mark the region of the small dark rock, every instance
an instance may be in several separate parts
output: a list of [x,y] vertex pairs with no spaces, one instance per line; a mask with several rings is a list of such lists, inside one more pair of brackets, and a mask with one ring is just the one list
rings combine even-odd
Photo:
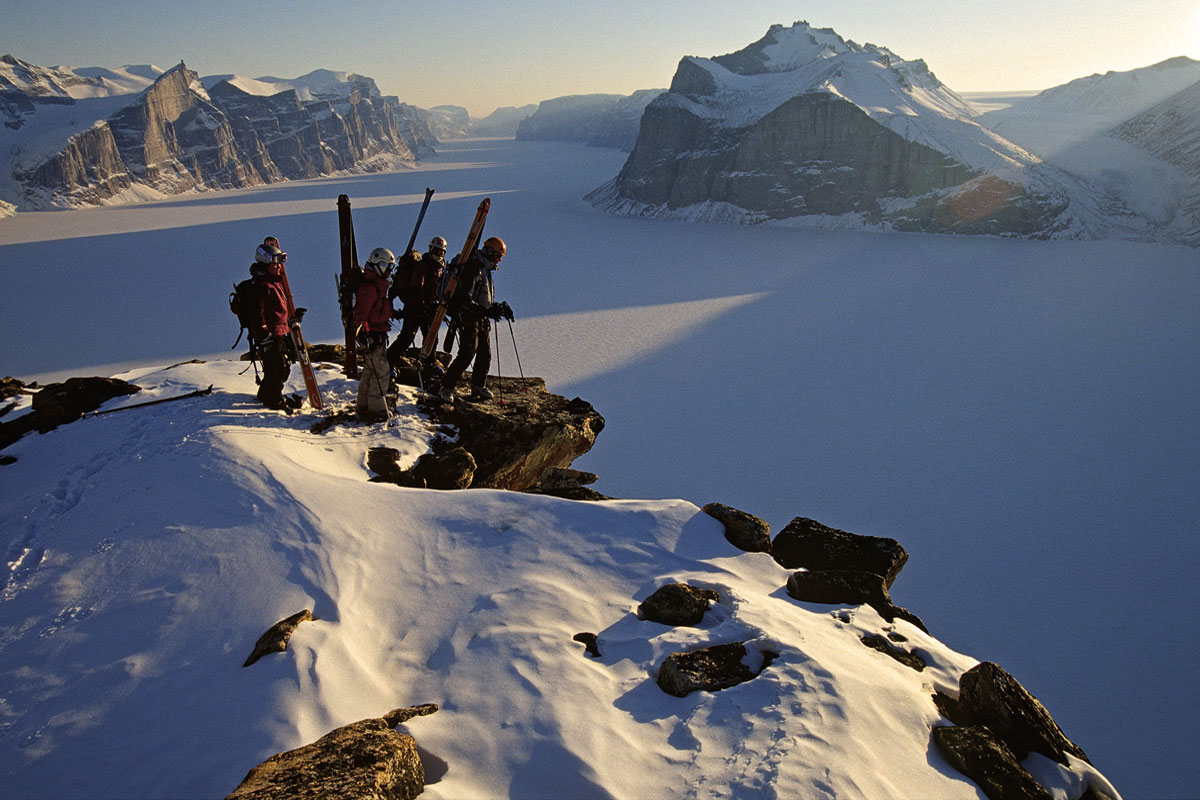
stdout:
[[705,513],[723,523],[726,540],[745,552],[769,552],[771,548],[770,525],[760,518],[730,506],[718,503],[710,503],[701,508]]
[[1088,762],[1087,756],[1081,748],[1066,737],[1044,706],[1011,675],[994,663],[983,662],[960,676],[959,710],[962,715],[973,723],[986,726],[1007,743],[1020,760],[1031,751],[1037,752],[1064,765],[1068,764],[1067,753]]
[[685,652],[677,652],[670,655],[659,668],[657,683],[664,692],[681,697],[698,690],[713,692],[752,680],[770,663],[772,654],[764,654],[763,664],[759,671],[753,671],[743,663],[747,653],[744,643],[731,643]]
[[775,536],[770,551],[777,562],[789,569],[805,568],[812,571],[825,570],[851,570],[871,572],[883,576],[885,588],[890,588],[908,558],[908,553],[897,541],[887,538],[854,534],[832,528],[810,519],[797,517]]
[[414,718],[420,716],[427,716],[437,712],[440,707],[436,704],[422,704],[393,710],[382,718],[388,728],[393,728]]
[[875,635],[865,635],[861,640],[865,646],[885,654],[902,664],[918,672],[923,671],[928,664],[918,654],[891,646],[884,637]]
[[711,603],[719,600],[719,594],[713,590],[700,588],[681,583],[672,583],[659,588],[639,605],[637,613],[640,618],[672,626],[694,626],[699,624]]
[[984,726],[934,727],[932,737],[939,751],[955,769],[975,782],[990,800],[1051,800],[1051,794],[1039,784],[1021,765],[1017,757],[1006,743]]
[[597,658],[601,657],[601,653],[598,647],[598,640],[596,634],[589,632],[582,632],[574,635],[572,640],[584,644],[586,653],[592,657]]
[[265,632],[257,641],[253,651],[243,664],[244,668],[250,666],[263,656],[268,654],[285,651],[291,635],[301,622],[314,619],[310,610],[306,609],[277,623]]
[[0,466],[5,466],[10,465],[17,462],[17,459],[15,457],[8,455],[0,456]]

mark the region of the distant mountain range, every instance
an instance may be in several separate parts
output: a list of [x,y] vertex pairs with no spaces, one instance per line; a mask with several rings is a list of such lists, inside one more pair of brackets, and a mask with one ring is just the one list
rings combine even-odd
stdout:
[[182,63],[167,71],[151,66],[98,69],[42,68],[5,55],[0,62],[0,202],[26,209],[59,208],[173,194],[193,189],[235,188],[344,172],[367,172],[412,165],[422,152],[431,152],[436,139],[428,127],[429,113],[382,95],[372,79],[360,75],[319,70],[292,80],[224,75],[202,79]]
[[660,89],[639,90],[631,95],[607,94],[572,95],[544,101],[537,107],[536,112],[523,119],[516,131],[516,139],[531,141],[566,141],[601,147],[609,147],[630,151],[637,142],[641,118],[647,105],[666,90]]
[[[1046,155],[1037,136],[1010,134],[1013,119],[1044,120],[1048,109],[1062,118],[1106,120],[1095,133],[1110,138],[1109,129],[1200,80],[1200,62],[1176,58],[1143,74],[1095,76],[1015,102],[1012,111],[986,114],[941,83],[922,60],[906,61],[884,47],[845,40],[835,32],[799,22],[789,27],[773,26],[762,39],[737,52],[713,58],[684,57],[668,90],[646,106],[636,144],[618,177],[588,196],[595,205],[619,214],[701,220],[952,233],[985,233],[1034,237],[1184,238],[1190,225],[1166,214],[1164,206],[1181,210],[1182,204],[1096,183],[1089,171]],[[1183,184],[1188,183],[1141,139],[1142,157],[1157,161]],[[1179,123],[1192,131],[1200,126],[1195,116]],[[1038,111],[1022,117],[1022,107]],[[1164,127],[1165,113],[1153,127]]]

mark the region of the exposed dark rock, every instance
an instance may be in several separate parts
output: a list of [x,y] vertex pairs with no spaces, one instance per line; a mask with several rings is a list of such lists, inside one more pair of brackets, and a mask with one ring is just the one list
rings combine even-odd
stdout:
[[32,411],[8,422],[0,422],[0,449],[12,444],[26,434],[35,430],[43,434],[58,426],[79,419],[83,414],[95,410],[109,399],[135,393],[142,390],[137,386],[118,379],[95,377],[76,377],[60,383],[49,384],[33,395]]
[[393,710],[387,714],[382,718],[387,727],[393,728],[410,720],[417,717],[431,715],[439,710],[438,704],[422,704]]
[[593,658],[598,658],[602,656],[598,646],[598,640],[595,633],[587,632],[582,632],[574,635],[572,640],[584,644],[586,653]]
[[47,429],[63,423],[74,421],[87,412],[95,410],[109,399],[139,392],[141,388],[119,379],[95,377],[73,377],[61,383],[51,383],[33,396],[32,405],[34,412],[38,413]]
[[573,460],[589,451],[604,424],[604,419],[590,404],[579,398],[571,400],[547,392],[544,381],[539,378],[488,377],[486,384],[495,397],[487,402],[458,402],[452,406],[438,403],[426,407],[438,420],[453,425],[458,431],[458,443],[472,455],[478,464],[471,487],[523,491],[535,486],[550,468],[568,468]]
[[771,553],[777,562],[788,569],[829,570],[854,570],[871,572],[884,577],[884,586],[889,590],[908,558],[908,553],[895,539],[855,534],[829,527],[808,518],[797,517],[776,535],[771,545]]
[[918,672],[923,671],[927,665],[923,658],[915,653],[894,647],[883,636],[873,635],[866,635],[861,638],[862,643],[869,648],[876,650],[894,659],[900,663]]
[[262,657],[268,654],[286,651],[288,641],[296,628],[302,621],[308,621],[313,619],[311,611],[306,609],[280,621],[270,628],[260,636],[252,652],[243,664],[243,668],[250,666]]
[[1006,742],[1020,760],[1032,750],[1065,765],[1069,762],[1066,753],[1088,762],[1087,756],[1081,748],[1066,737],[1044,706],[1011,675],[994,663],[984,662],[962,674],[960,679],[959,712],[962,717],[976,724],[986,726]]
[[746,682],[756,677],[765,669],[776,654],[764,653],[763,663],[757,671],[753,670],[744,663],[748,653],[744,643],[730,643],[687,652],[677,652],[670,655],[659,668],[657,683],[665,692],[682,698],[693,691],[701,690],[713,692]]
[[6,376],[0,382],[0,401],[21,394],[32,394],[39,388],[36,382],[28,385],[18,379],[11,376]]
[[795,599],[806,602],[837,604],[870,605],[886,620],[890,622],[897,618],[903,619],[927,632],[923,622],[914,614],[893,604],[882,577],[875,573],[858,570],[829,569],[816,571],[799,571],[792,574],[787,581],[787,593]]
[[713,590],[695,587],[682,583],[672,583],[660,587],[640,604],[637,611],[639,618],[672,626],[696,626],[701,622],[711,603],[719,600],[719,593]]
[[1017,757],[1004,741],[984,726],[967,726],[957,727],[945,726],[934,728],[932,737],[940,752],[954,768],[975,782],[990,800],[1050,800],[1052,796],[1021,766]]
[[724,524],[726,539],[736,547],[747,552],[769,552],[772,546],[769,524],[760,518],[730,506],[718,503],[709,503],[703,507],[703,511]]
[[383,717],[364,720],[336,729],[312,744],[273,756],[251,770],[234,792],[227,796],[226,800],[330,800],[336,798],[352,798],[366,800],[412,800],[424,790],[425,772],[413,736],[395,731]]
[[371,481],[394,483],[405,487],[439,489],[443,490],[464,489],[471,485],[476,466],[474,458],[462,446],[450,445],[435,446],[434,452],[423,454],[410,469],[401,469],[398,465],[399,452],[393,448],[381,447],[371,448],[368,453],[368,468],[377,474]]
[[597,501],[612,499],[592,489],[586,485],[599,480],[596,474],[572,469],[550,468],[543,475],[540,481],[527,491],[533,493],[542,494],[575,500]]

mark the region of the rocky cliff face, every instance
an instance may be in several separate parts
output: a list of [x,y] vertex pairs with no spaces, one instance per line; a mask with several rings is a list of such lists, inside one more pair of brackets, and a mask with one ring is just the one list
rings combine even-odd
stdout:
[[600,147],[611,147],[628,151],[632,150],[637,140],[639,121],[647,105],[664,90],[658,89],[638,91],[629,96],[610,94],[574,95],[543,101],[534,113],[521,120],[516,131],[517,140],[575,142]]
[[683,58],[669,90],[647,105],[634,149],[617,178],[588,197],[593,203],[616,213],[717,221],[758,222],[787,219],[915,231],[1008,234],[1046,236],[1070,230],[1077,222],[1063,218],[1071,198],[1043,174],[1038,159],[973,122],[971,106],[941,84],[921,61],[904,61],[886,49],[842,40],[833,32],[797,23],[790,28],[775,25],[762,40],[736,53],[711,59]]
[[[33,164],[16,165],[12,172],[20,195],[12,199],[24,207],[66,206],[102,202],[137,184],[168,195],[192,189],[237,188],[290,179],[311,178],[342,171],[370,171],[415,163],[418,152],[430,152],[436,140],[418,110],[379,93],[372,80],[352,75],[346,83],[331,81],[317,91],[290,89],[267,96],[252,94],[226,79],[206,90],[195,73],[182,63],[163,74],[131,102],[83,132],[70,137],[64,147]],[[24,92],[7,91],[7,108],[21,110],[17,97],[32,102]]]

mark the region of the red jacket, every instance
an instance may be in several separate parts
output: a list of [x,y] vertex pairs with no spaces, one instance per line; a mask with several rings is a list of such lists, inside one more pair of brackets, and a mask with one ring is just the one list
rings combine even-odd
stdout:
[[353,321],[355,329],[364,324],[369,332],[386,332],[390,330],[392,314],[391,304],[388,295],[388,280],[377,275],[369,268],[363,271],[363,277],[356,291],[353,313]]
[[282,278],[265,275],[255,275],[255,282],[260,288],[261,318],[269,334],[286,337],[289,333],[287,302],[283,286]]

